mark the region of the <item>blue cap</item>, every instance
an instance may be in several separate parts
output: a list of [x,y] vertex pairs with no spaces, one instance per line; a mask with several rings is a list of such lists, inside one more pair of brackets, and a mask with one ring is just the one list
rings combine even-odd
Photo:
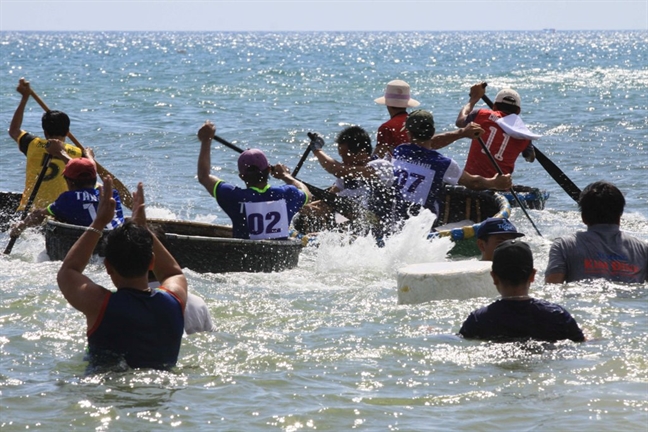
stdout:
[[515,238],[524,236],[524,234],[518,232],[516,228],[508,219],[504,218],[489,218],[482,222],[477,230],[476,235],[477,238],[481,238],[497,234],[512,234]]

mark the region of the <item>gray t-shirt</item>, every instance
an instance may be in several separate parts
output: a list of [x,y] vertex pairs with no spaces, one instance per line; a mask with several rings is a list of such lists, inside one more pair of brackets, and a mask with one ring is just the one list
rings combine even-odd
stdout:
[[560,273],[565,274],[565,282],[602,278],[616,282],[635,283],[642,283],[648,280],[648,243],[623,233],[618,225],[612,224],[597,224],[588,227],[587,231],[556,239],[552,245],[549,254],[549,259],[545,275]]

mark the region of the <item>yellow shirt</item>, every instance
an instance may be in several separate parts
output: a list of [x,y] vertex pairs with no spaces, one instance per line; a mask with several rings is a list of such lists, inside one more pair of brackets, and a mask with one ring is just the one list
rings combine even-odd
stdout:
[[[65,167],[65,163],[62,159],[52,158],[48,168],[36,196],[33,206],[34,209],[43,208],[55,201],[61,193],[68,190],[67,185],[63,176],[63,171]],[[47,153],[45,146],[48,140],[38,137],[34,137],[27,145],[27,149],[26,153],[27,161],[25,183],[25,187],[20,204],[17,210],[19,211],[23,210],[32,192],[38,177],[42,169]],[[77,158],[82,157],[82,151],[78,147],[65,143],[65,152],[72,158]],[[20,140],[28,133],[22,130],[20,135],[16,140],[20,145]]]

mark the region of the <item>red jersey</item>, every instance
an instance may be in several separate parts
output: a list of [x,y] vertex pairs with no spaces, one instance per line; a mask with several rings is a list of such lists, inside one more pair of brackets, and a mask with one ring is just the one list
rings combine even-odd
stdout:
[[[504,174],[511,174],[514,170],[515,162],[518,156],[532,143],[528,140],[516,139],[507,134],[497,125],[496,121],[508,114],[500,111],[494,111],[487,109],[481,109],[476,112],[471,113],[466,120],[466,124],[472,121],[479,124],[485,130],[482,139],[493,156]],[[474,175],[478,175],[489,178],[494,176],[497,172],[491,161],[482,148],[478,139],[473,139],[471,145],[464,170],[469,173]]]
[[403,130],[408,114],[408,113],[404,111],[397,114],[379,127],[377,135],[377,146],[383,144],[389,149],[390,154],[392,154],[394,149],[399,145],[410,142],[409,136],[406,130]]

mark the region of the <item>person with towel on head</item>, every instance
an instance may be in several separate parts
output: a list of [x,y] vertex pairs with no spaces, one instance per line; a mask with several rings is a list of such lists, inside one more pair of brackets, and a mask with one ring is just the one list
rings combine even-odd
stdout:
[[[408,83],[397,79],[389,82],[385,89],[384,95],[374,100],[375,102],[386,106],[390,119],[378,128],[376,146],[372,156],[375,160],[391,156],[398,145],[410,142],[409,137],[403,129],[408,115],[407,108],[414,108],[419,106],[420,102],[410,97],[410,87]],[[432,144],[432,149],[440,149],[459,139],[467,137],[471,138],[484,132],[478,125],[471,122],[458,130],[439,134],[433,137]]]
[[[511,89],[504,89],[497,93],[492,109],[474,109],[475,104],[485,95],[485,87],[482,82],[471,86],[469,101],[460,111],[456,121],[456,126],[463,127],[472,122],[476,123],[485,131],[481,138],[495,159],[498,165],[504,174],[513,174],[515,162],[520,154],[529,162],[533,162],[535,158],[535,152],[532,142],[526,139],[514,138],[504,132],[496,121],[511,114],[519,114],[521,110],[521,99],[519,94]],[[490,177],[497,173],[489,157],[483,150],[479,139],[475,137],[472,141],[464,170],[472,174]]]
[[493,256],[491,276],[501,298],[488,306],[473,311],[463,323],[459,332],[464,338],[492,340],[502,342],[526,340],[534,340],[551,342],[568,339],[577,342],[585,342],[585,336],[575,320],[567,310],[561,306],[544,300],[532,298],[529,294],[530,285],[535,279],[536,271],[533,260],[533,255],[529,245],[517,239],[505,241],[495,248]]
[[[201,145],[197,168],[198,180],[232,220],[234,238],[259,240],[266,239],[285,239],[289,237],[289,226],[293,217],[310,199],[310,192],[304,184],[292,177],[287,166],[280,164],[270,166],[264,153],[258,149],[246,149],[238,158],[239,177],[247,184],[245,189],[234,186],[211,174],[211,144],[216,132],[216,126],[208,120],[199,130],[197,135]],[[268,182],[269,173],[287,184],[280,186],[271,186]]]

